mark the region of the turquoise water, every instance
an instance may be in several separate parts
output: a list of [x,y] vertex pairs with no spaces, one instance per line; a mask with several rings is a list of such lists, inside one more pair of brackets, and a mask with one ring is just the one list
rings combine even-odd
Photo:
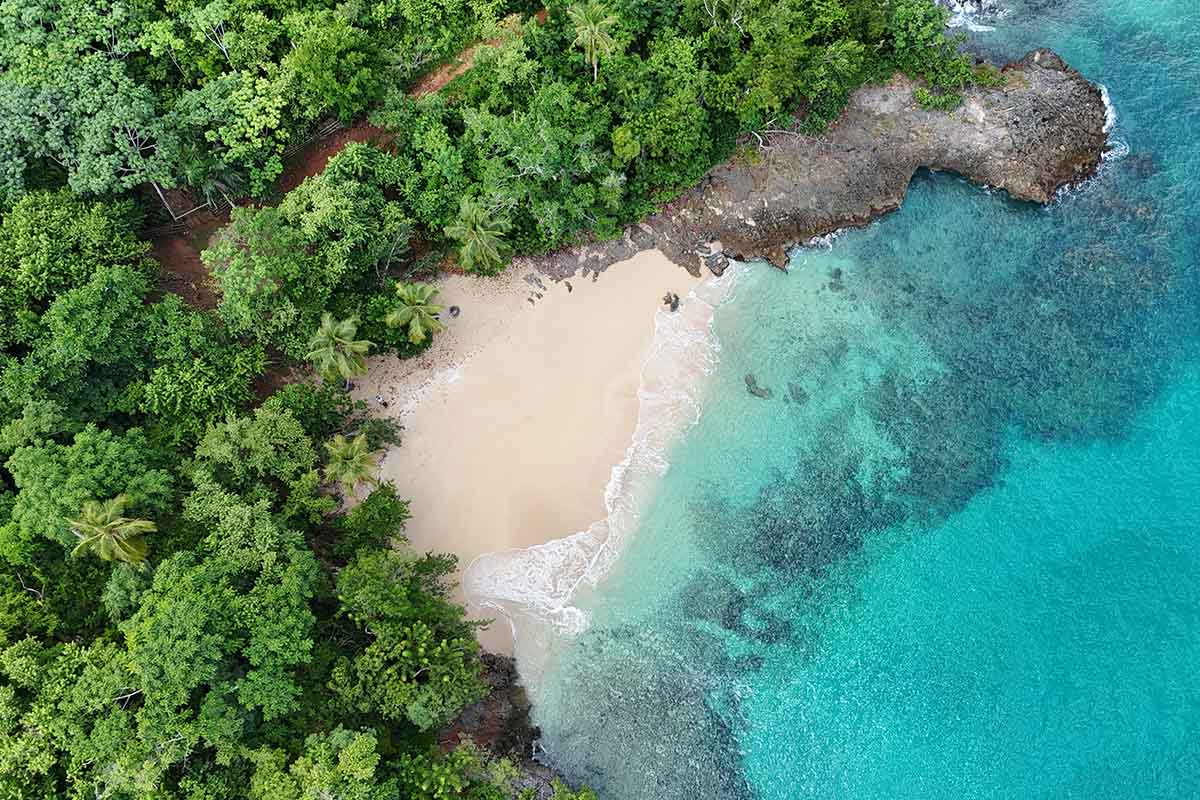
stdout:
[[[1017,203],[948,175],[918,174],[902,211],[820,248],[797,251],[789,272],[747,269],[713,323],[722,349],[700,419],[670,454],[671,467],[618,566],[597,589],[577,599],[593,620],[586,632],[563,645],[535,690],[548,760],[611,800],[690,798],[1200,798],[1200,223],[1200,14],[1194,0],[1009,0],[1010,13],[972,45],[999,60],[1045,44],[1107,88],[1120,115],[1112,137],[1128,147],[1094,180],[1045,209]],[[773,391],[768,400],[747,393],[746,375]]]

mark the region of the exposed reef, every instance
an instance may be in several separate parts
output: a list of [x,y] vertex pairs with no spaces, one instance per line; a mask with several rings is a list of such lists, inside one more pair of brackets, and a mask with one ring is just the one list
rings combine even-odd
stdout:
[[841,117],[820,136],[774,132],[752,158],[736,158],[714,168],[697,184],[645,222],[627,229],[622,239],[593,243],[525,261],[528,265],[555,277],[568,277],[581,269],[598,271],[643,249],[657,248],[692,273],[704,268],[719,274],[729,257],[744,260],[762,258],[783,267],[790,247],[843,228],[859,226],[900,207],[912,177],[921,168],[955,172],[979,184],[1003,189],[1016,199],[1048,204],[1060,189],[1093,176],[1107,147],[1106,110],[1101,91],[1049,49],[1040,49],[1003,68],[1001,86],[968,88],[961,106],[951,113],[921,109],[913,97],[914,82],[900,75],[885,85],[867,86],[854,93]]

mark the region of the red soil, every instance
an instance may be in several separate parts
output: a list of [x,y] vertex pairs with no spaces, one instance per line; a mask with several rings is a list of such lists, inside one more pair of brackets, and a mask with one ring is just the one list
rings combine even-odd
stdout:
[[[165,226],[148,234],[153,246],[152,253],[162,266],[161,287],[179,294],[190,303],[202,308],[214,308],[218,299],[199,254],[214,232],[229,221],[228,208],[217,215],[205,209],[188,215],[177,224]],[[301,185],[304,179],[322,172],[328,161],[349,143],[370,141],[385,144],[390,140],[385,130],[362,120],[349,127],[341,129],[311,142],[289,159],[274,188],[279,196]],[[479,48],[496,46],[502,39],[494,39],[476,44],[465,50],[454,60],[425,76],[409,92],[409,96],[416,97],[439,91],[448,83],[471,68]],[[173,190],[166,195],[178,214],[197,205],[188,192]],[[546,14],[544,9],[537,14],[538,23],[544,23]]]
[[280,195],[285,194],[298,186],[307,178],[323,172],[328,161],[347,145],[353,142],[385,142],[389,137],[385,130],[370,123],[365,120],[361,120],[350,127],[341,129],[323,138],[312,141],[288,160],[283,173],[276,181],[275,189]]
[[425,76],[410,90],[409,95],[413,97],[419,97],[439,91],[455,78],[469,70],[474,64],[475,57],[480,48],[487,47],[494,47],[501,43],[503,39],[492,39],[472,46],[460,53],[457,58]]

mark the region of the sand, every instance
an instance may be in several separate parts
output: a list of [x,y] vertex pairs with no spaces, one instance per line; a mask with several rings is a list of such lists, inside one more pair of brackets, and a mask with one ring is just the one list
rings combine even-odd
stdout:
[[[359,384],[358,395],[371,400],[380,394],[389,405],[382,413],[399,417],[405,428],[402,444],[385,454],[380,478],[392,481],[412,505],[407,534],[414,549],[457,554],[461,569],[482,554],[543,543],[582,530],[605,515],[604,491],[613,467],[623,459],[637,423],[639,380],[654,337],[654,318],[668,289],[684,297],[699,281],[652,249],[613,265],[601,274],[549,283],[516,269],[494,280],[452,274],[439,282],[441,305],[459,305],[461,312],[436,339],[429,351],[417,360],[374,359],[368,377]],[[509,627],[500,621],[480,633],[481,643],[490,651],[511,652]]]

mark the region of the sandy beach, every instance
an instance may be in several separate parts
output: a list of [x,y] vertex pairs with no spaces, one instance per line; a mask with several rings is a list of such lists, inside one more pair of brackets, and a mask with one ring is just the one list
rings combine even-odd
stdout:
[[[654,339],[655,315],[667,290],[685,296],[699,281],[652,249],[597,274],[554,283],[517,268],[495,279],[450,275],[439,282],[439,304],[460,306],[461,312],[436,339],[430,350],[415,360],[376,359],[358,393],[367,400],[380,395],[389,403],[385,413],[398,417],[405,427],[402,445],[388,452],[382,463],[381,479],[392,481],[412,505],[407,534],[415,549],[454,553],[463,569],[481,554],[538,544],[583,530],[605,515],[604,492],[614,466],[623,459],[637,423],[639,378]],[[508,627],[502,620],[480,634],[482,644],[493,651],[510,652],[512,644]]]

